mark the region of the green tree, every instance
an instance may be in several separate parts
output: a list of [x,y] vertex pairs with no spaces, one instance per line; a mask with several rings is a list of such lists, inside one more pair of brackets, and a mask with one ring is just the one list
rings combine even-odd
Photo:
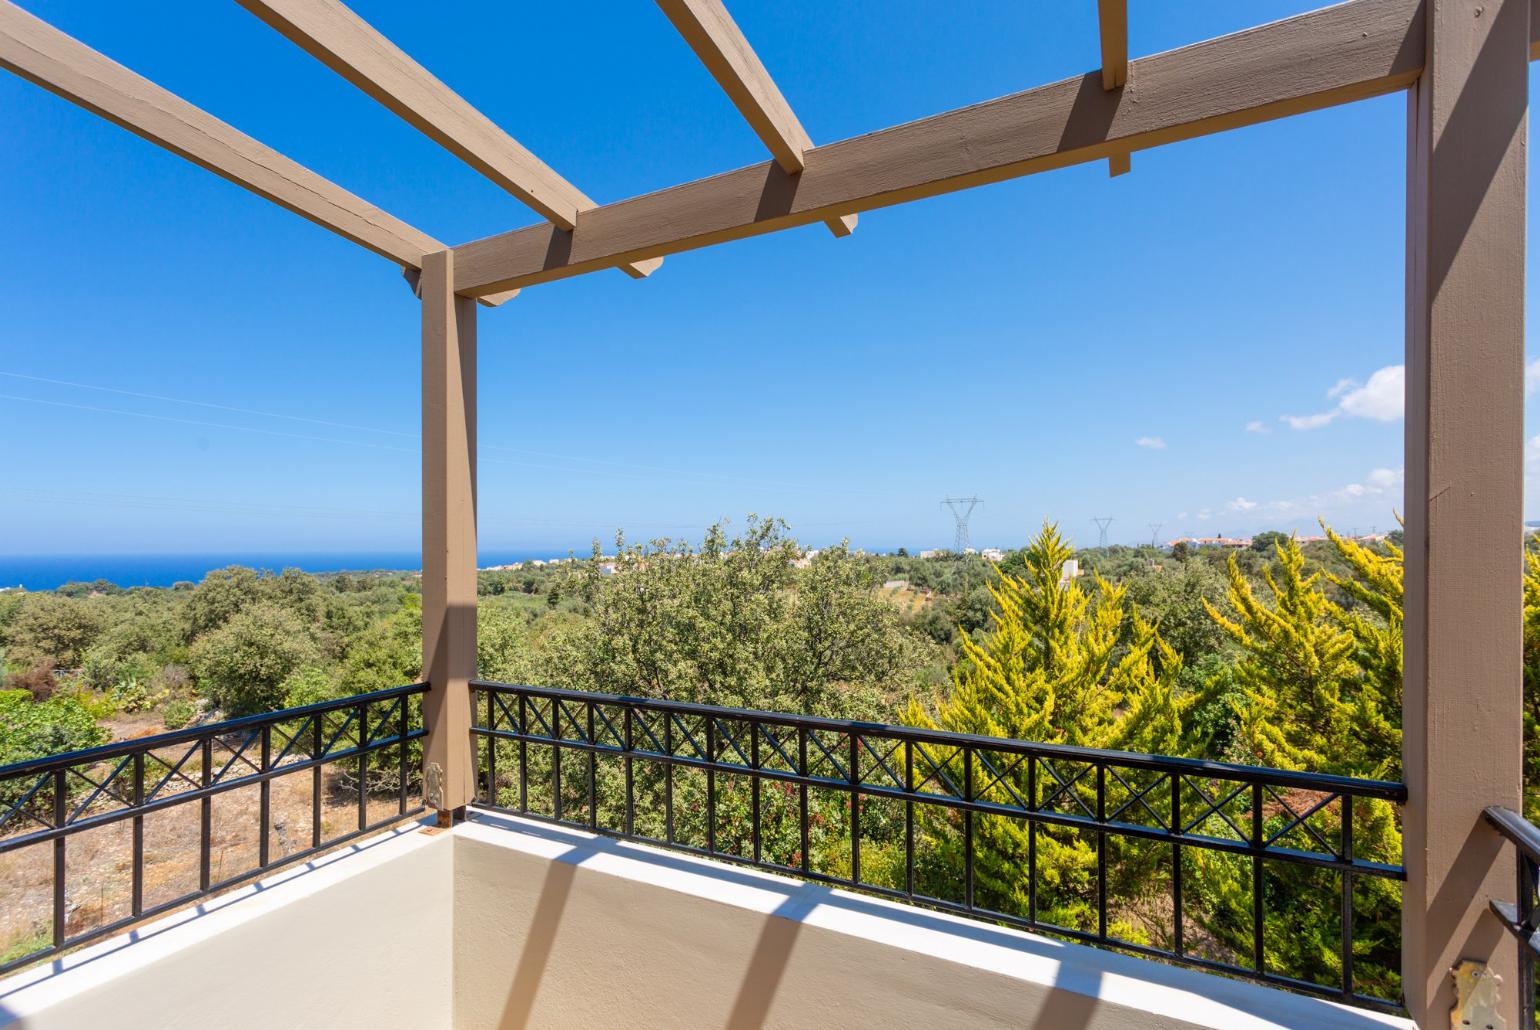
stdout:
[[233,565],[222,569],[210,571],[191,594],[185,609],[188,625],[189,640],[222,626],[238,613],[260,599],[262,591],[257,573],[249,568]]
[[343,663],[341,678],[342,692],[349,695],[410,684],[419,681],[422,661],[421,638],[422,619],[420,594],[407,594],[402,596],[395,611],[375,623],[348,647]]
[[[43,701],[34,701],[30,693],[24,690],[0,690],[0,766],[94,746],[106,742],[108,735],[78,698],[58,694]],[[0,786],[0,803],[14,804],[32,786],[31,782],[14,781]]]
[[1523,637],[1524,643],[1524,682],[1523,691],[1525,816],[1533,822],[1540,822],[1540,553],[1535,550],[1533,541],[1525,552]]
[[[1393,775],[1399,770],[1399,686],[1388,685],[1400,663],[1400,551],[1392,547],[1380,554],[1332,534],[1330,538],[1341,562],[1354,573],[1333,583],[1361,605],[1350,612],[1327,596],[1321,571],[1309,571],[1303,551],[1292,537],[1275,548],[1276,560],[1261,571],[1268,596],[1259,596],[1231,557],[1228,601],[1234,618],[1211,606],[1211,615],[1243,651],[1234,673],[1242,694],[1237,702],[1241,745],[1255,764],[1352,776]],[[1341,975],[1338,940],[1341,894],[1337,877],[1298,864],[1270,863],[1262,884],[1268,968],[1285,975],[1329,984]],[[1354,965],[1358,989],[1390,998],[1399,996],[1400,895],[1396,885],[1377,877],[1359,877],[1355,884]],[[1194,919],[1221,945],[1245,956],[1250,946],[1251,868],[1220,853],[1188,848],[1193,865]],[[1263,833],[1283,845],[1321,850],[1304,826],[1330,841],[1340,834],[1342,801],[1310,791],[1286,791],[1263,798]],[[1364,800],[1353,803],[1355,858],[1392,864],[1401,862],[1401,834],[1393,807],[1388,802]],[[1216,821],[1212,832],[1226,835]]]
[[201,690],[218,709],[232,717],[279,709],[284,703],[284,682],[296,669],[317,663],[321,656],[310,627],[294,614],[267,602],[251,604],[199,639],[191,651],[191,665]]
[[794,566],[803,553],[780,521],[751,518],[743,534],[730,538],[721,523],[709,529],[699,550],[684,542],[657,539],[649,548],[617,542],[616,574],[605,577],[592,561],[580,575],[591,618],[557,642],[547,667],[549,678],[567,686],[731,706],[814,713],[838,717],[875,718],[885,713],[932,652],[929,643],[907,630],[895,606],[875,591],[869,568],[843,544],[820,551],[802,570]]
[[85,653],[102,631],[103,620],[97,607],[85,599],[69,598],[53,593],[27,594],[8,628],[7,660],[12,665],[20,668],[49,663],[58,668],[80,668]]
[[[1053,525],[1047,523],[1023,553],[1023,576],[1002,573],[991,591],[996,604],[992,628],[981,642],[962,637],[964,657],[954,671],[951,691],[930,711],[913,701],[905,717],[912,724],[977,735],[1172,754],[1183,751],[1182,716],[1193,700],[1176,694],[1182,660],[1127,602],[1124,589],[1094,574],[1089,583],[1061,575],[1073,552]],[[1073,928],[1094,929],[1096,921],[1096,854],[1093,843],[1068,830],[1040,826],[1035,832],[1037,883],[1032,883],[1028,856],[1034,831],[1021,819],[988,815],[975,817],[975,898],[984,906],[1025,917],[1034,886],[1038,919]],[[1131,916],[1139,900],[1157,888],[1149,862],[1132,849],[1118,849],[1109,866],[1109,895],[1127,903],[1113,931],[1134,940],[1147,940],[1152,930]],[[953,879],[961,865],[962,836],[956,812],[930,811],[921,821],[928,868],[936,879]],[[1024,763],[1011,769],[1005,757],[995,756],[1000,775],[985,771],[984,799],[1010,804],[1029,795],[1029,773]],[[925,765],[943,768],[958,780],[958,756],[953,748],[925,747]],[[1075,811],[1077,802],[1095,804],[1094,784],[1075,784],[1053,807]],[[1067,764],[1060,775],[1071,778],[1076,771]]]

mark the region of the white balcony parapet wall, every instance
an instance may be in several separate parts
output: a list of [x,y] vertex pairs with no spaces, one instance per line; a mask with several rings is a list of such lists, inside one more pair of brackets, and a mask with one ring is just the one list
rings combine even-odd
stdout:
[[1411,1022],[1263,987],[747,869],[507,816],[479,813],[456,830],[455,1021],[460,1030],[522,1027],[782,1027],[835,1026],[1022,1028],[1053,1030],[1152,1028],[1364,1030],[1412,1026]]
[[10,1030],[209,1030],[271,1030],[278,1027],[371,1030],[393,1027],[449,1030],[450,1013],[453,847],[448,835],[426,836],[410,823],[143,926],[0,981],[0,1026]]
[[53,1030],[108,1026],[174,1028],[295,1026],[336,1028],[693,1027],[1006,1027],[1050,1030],[1309,1027],[1313,1030],[1377,1030],[1411,1023],[1322,1001],[663,850],[501,815],[474,812],[472,821],[432,836],[412,825],[145,927],[0,982],[0,1027]]

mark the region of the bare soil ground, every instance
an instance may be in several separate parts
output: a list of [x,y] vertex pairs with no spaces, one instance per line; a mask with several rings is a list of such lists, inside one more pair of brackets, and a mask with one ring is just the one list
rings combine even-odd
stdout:
[[[131,915],[133,819],[127,819],[72,835],[65,840],[66,934],[72,937]],[[0,855],[0,962],[18,958],[51,944],[54,857],[52,842],[43,842]],[[144,816],[143,908],[147,910],[199,889],[201,803],[192,800]],[[218,794],[212,799],[210,833],[210,883],[255,871],[259,867],[260,789],[254,784]],[[311,847],[313,826],[313,774],[306,770],[273,779],[270,795],[269,864]],[[323,844],[359,828],[358,797],[354,782],[341,770],[323,766],[320,838]],[[163,729],[153,717],[146,720],[114,720],[114,738],[145,736]],[[391,818],[399,809],[396,795],[368,797],[366,817],[370,824]]]

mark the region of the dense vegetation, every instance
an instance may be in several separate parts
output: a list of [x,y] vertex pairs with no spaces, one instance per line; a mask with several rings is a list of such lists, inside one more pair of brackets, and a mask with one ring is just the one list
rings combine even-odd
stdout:
[[[1366,545],[1334,535],[1304,544],[1281,534],[1263,534],[1246,550],[1114,547],[1073,552],[1051,524],[996,565],[970,555],[868,556],[842,545],[807,554],[777,520],[750,519],[736,535],[717,525],[699,545],[662,539],[643,546],[618,539],[611,556],[480,573],[478,661],[487,678],[928,726],[979,734],[1218,759],[1378,778],[1400,776],[1402,561],[1394,541]],[[420,592],[412,574],[275,574],[233,567],[169,589],[120,589],[108,583],[74,584],[53,592],[0,594],[0,655],[9,689],[0,693],[0,763],[191,722],[263,711],[410,682],[419,676]],[[1270,870],[1265,887],[1269,968],[1287,975],[1330,982],[1339,972],[1334,929],[1341,893],[1315,870]],[[1183,858],[1195,951],[1231,961],[1249,953],[1250,863],[1189,848]],[[1170,947],[1169,857],[1117,841],[1107,863],[1114,935]],[[1043,830],[1036,837],[1038,917],[1065,927],[1094,928],[1097,862],[1093,844],[1070,831]],[[1392,999],[1398,992],[1399,898],[1392,884],[1364,877],[1358,884],[1354,971],[1362,988]],[[976,819],[978,903],[1003,912],[1026,914],[1026,829],[1009,818]],[[955,819],[931,812],[916,820],[917,890],[945,897],[959,875],[961,836]],[[1525,578],[1526,771],[1540,774],[1540,554],[1528,553]],[[901,817],[863,805],[862,873],[869,883],[902,877]],[[816,797],[808,846],[815,866],[839,874],[849,855],[844,799]],[[1390,804],[1362,803],[1353,809],[1359,858],[1400,861],[1400,820]],[[764,808],[765,858],[797,865],[802,845],[790,804]],[[721,847],[747,833],[747,792],[722,776],[715,799]],[[685,775],[675,787],[682,838],[697,830],[700,785]],[[1280,798],[1266,818],[1309,806],[1310,798]],[[1312,825],[1329,835],[1341,810],[1327,809]]]

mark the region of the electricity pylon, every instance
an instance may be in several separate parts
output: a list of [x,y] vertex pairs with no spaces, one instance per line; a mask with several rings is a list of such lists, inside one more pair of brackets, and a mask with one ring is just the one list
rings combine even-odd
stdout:
[[969,519],[975,507],[982,502],[980,498],[974,496],[962,498],[946,498],[941,502],[943,506],[951,510],[955,524],[954,550],[958,554],[963,554],[970,548]]
[[1093,517],[1092,521],[1098,525],[1099,531],[1099,540],[1098,547],[1105,548],[1108,544],[1108,528],[1111,523],[1115,521],[1115,517]]

